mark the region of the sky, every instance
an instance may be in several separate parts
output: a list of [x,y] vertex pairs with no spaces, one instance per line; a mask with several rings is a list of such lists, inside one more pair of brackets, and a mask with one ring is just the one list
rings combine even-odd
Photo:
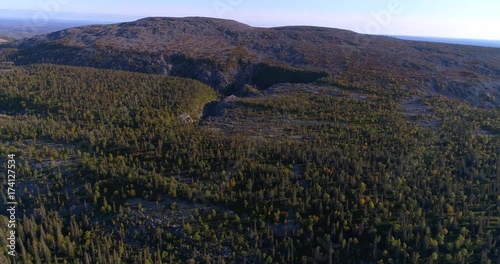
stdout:
[[20,1],[3,1],[0,5],[0,17],[17,17],[42,23],[47,19],[106,21],[112,22],[129,21],[150,16],[165,16],[172,17],[201,16],[231,19],[254,26],[267,27],[290,25],[307,25],[331,27],[352,30],[359,33],[383,35],[401,35],[500,40],[500,19],[498,13],[500,9],[500,1],[496,0],[330,0],[303,0],[297,1],[285,0],[130,0],[22,0]]

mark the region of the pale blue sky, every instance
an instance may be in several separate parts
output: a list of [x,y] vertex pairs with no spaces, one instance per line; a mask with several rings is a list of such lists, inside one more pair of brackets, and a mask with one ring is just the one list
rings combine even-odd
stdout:
[[[148,16],[202,16],[232,19],[255,26],[312,25],[349,29],[361,33],[395,35],[431,36],[460,38],[491,39],[500,40],[500,1],[496,0],[332,0],[287,1],[283,0],[145,0],[33,0],[19,0],[17,1],[2,1],[0,8],[0,15],[10,13],[4,10],[33,10],[38,18],[46,16],[52,18],[85,20],[93,19],[113,21],[130,20]],[[29,18],[34,14],[23,14]]]

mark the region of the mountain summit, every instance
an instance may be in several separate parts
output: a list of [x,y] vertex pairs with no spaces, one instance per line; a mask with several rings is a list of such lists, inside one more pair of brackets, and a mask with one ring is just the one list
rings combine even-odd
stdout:
[[[151,17],[121,24],[88,26],[68,29],[19,41],[16,45],[19,50],[16,61],[20,63],[44,62],[129,70],[194,78],[206,83],[219,90],[229,93],[247,84],[256,85],[263,89],[278,82],[300,82],[313,80],[328,76],[335,78],[341,83],[369,85],[385,85],[405,90],[410,89],[427,94],[439,94],[467,101],[475,105],[500,106],[500,49],[458,45],[400,40],[392,37],[365,35],[343,30],[317,27],[297,26],[270,28],[256,28],[235,21],[200,17],[174,18]],[[266,73],[278,71],[284,74],[280,78],[262,83]],[[287,73],[299,75],[303,77],[290,77]]]

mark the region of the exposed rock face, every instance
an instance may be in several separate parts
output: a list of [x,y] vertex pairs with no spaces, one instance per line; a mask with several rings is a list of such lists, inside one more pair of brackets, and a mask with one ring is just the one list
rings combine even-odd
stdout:
[[206,18],[193,17],[189,18],[148,18],[122,24],[89,26],[69,29],[20,41],[12,46],[20,50],[14,57],[17,63],[29,63],[42,62],[119,69],[194,78],[228,94],[234,93],[246,84],[254,85],[262,90],[278,83],[305,83],[317,80],[327,75],[342,76],[365,85],[380,83],[380,78],[391,79],[395,85],[417,90],[424,93],[436,93],[463,99],[476,105],[487,106],[500,106],[500,49],[446,44],[406,41],[388,37],[363,35],[343,30],[313,27],[254,28],[234,21]]

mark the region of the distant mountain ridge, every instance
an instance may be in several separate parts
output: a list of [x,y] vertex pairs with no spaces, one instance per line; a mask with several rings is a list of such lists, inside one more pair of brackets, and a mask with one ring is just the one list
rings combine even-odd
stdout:
[[42,62],[129,70],[194,78],[212,86],[216,89],[229,94],[248,84],[264,89],[275,83],[286,82],[310,82],[327,76],[341,80],[344,85],[383,85],[430,94],[439,94],[464,100],[479,106],[500,106],[500,49],[402,40],[391,37],[364,35],[344,30],[316,27],[296,26],[272,28],[256,28],[235,21],[200,17],[176,18],[153,17],[120,24],[87,26],[68,29],[19,41],[10,46],[19,50],[11,58],[21,64]]
[[450,44],[467,45],[483,47],[500,48],[500,40],[494,40],[474,39],[452,38],[431,37],[413,36],[402,36],[394,35],[393,37],[400,39],[406,40],[421,41],[427,42],[444,43]]
[[49,19],[44,23],[36,24],[33,20],[29,19],[15,18],[4,17],[0,17],[0,35],[15,39],[27,38],[42,34],[46,34],[57,31],[63,30],[69,28],[76,27],[93,24],[101,24],[94,21],[81,21],[65,20]]

